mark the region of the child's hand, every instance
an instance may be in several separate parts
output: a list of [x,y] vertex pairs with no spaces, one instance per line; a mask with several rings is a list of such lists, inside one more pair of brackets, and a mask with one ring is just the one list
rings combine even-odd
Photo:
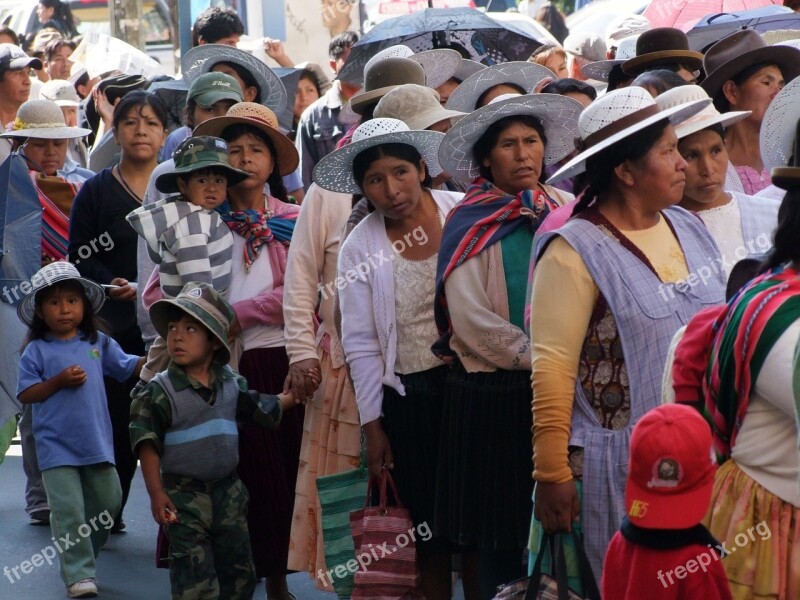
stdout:
[[83,368],[79,365],[73,365],[63,370],[57,377],[58,378],[58,382],[61,388],[69,388],[78,387],[84,384],[87,379],[87,375]]
[[151,512],[156,522],[160,525],[166,527],[173,523],[177,522],[177,510],[167,494],[162,491],[151,495]]
[[291,392],[287,393],[281,393],[277,395],[277,397],[280,403],[282,411],[286,411],[292,408],[298,404],[302,404],[302,401],[296,400]]

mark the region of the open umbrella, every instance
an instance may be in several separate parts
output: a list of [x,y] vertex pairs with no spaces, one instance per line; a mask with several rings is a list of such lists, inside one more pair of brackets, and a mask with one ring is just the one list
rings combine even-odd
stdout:
[[687,33],[690,49],[703,52],[712,44],[737,31],[748,29],[752,29],[762,34],[768,31],[783,30],[800,30],[800,14],[790,10],[767,16],[752,15],[752,12],[729,15],[720,15],[715,19],[711,20],[707,26],[699,24]]
[[469,8],[457,8],[447,9],[427,8],[410,14],[389,19],[378,24],[353,46],[351,53],[339,77],[347,82],[359,85],[363,83],[363,69],[368,60],[378,52],[390,46],[401,44],[408,46],[415,52],[448,47],[464,50],[474,60],[489,65],[510,61],[525,60],[544,42],[532,30],[527,29],[515,22],[499,22],[479,11]]
[[782,0],[653,0],[642,14],[649,19],[653,27],[672,27],[687,31],[705,16],[717,13],[727,13],[747,10],[772,5],[782,5]]

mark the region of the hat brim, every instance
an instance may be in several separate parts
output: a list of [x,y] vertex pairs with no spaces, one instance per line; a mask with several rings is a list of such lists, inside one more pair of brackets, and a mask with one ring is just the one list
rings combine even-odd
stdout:
[[60,107],[74,107],[76,108],[80,106],[80,103],[76,101],[72,100],[54,100],[55,103]]
[[355,114],[362,115],[367,106],[371,104],[376,103],[384,96],[401,85],[390,85],[367,92],[358,93],[352,97],[349,102],[349,107]]
[[167,340],[169,320],[168,316],[169,306],[175,306],[203,324],[221,344],[221,348],[216,351],[214,359],[217,363],[224,365],[230,363],[231,353],[227,338],[220,332],[206,326],[205,322],[210,321],[215,322],[219,320],[217,316],[211,314],[196,304],[189,301],[184,297],[171,299],[162,299],[154,303],[149,310],[149,314],[152,325],[163,339]]
[[79,282],[83,287],[87,298],[92,306],[93,311],[97,314],[105,303],[105,292],[101,286],[93,281],[80,277],[56,277],[47,280],[47,284],[32,291],[23,298],[17,308],[17,314],[19,319],[28,326],[32,324],[35,314],[36,309],[35,298],[38,293],[59,282],[71,280]]
[[558,162],[575,150],[574,140],[578,135],[578,118],[583,108],[581,104],[572,98],[555,94],[531,94],[494,102],[471,113],[458,121],[448,132],[439,148],[439,162],[445,172],[455,179],[464,183],[471,183],[479,174],[479,166],[473,159],[473,147],[490,125],[506,117],[521,115],[534,116],[542,122],[547,140],[543,162],[548,165]]
[[481,71],[487,67],[487,66],[474,60],[462,58],[460,65],[452,77],[462,82],[476,73]]
[[460,53],[454,50],[445,48],[423,51],[407,57],[418,62],[423,68],[426,75],[426,86],[435,89],[439,87],[454,76],[461,65],[462,58]]
[[413,116],[404,120],[411,130],[424,130],[441,121],[449,119],[460,119],[467,114],[459,111],[454,111],[439,107]]
[[582,72],[589,78],[599,81],[608,81],[610,73],[614,66],[623,64],[626,61],[620,60],[604,60],[590,63],[581,67]]
[[92,133],[92,130],[77,127],[62,126],[64,127],[22,129],[5,132],[0,135],[1,138],[27,138],[50,139],[75,139],[84,137]]
[[204,44],[190,49],[181,60],[183,78],[190,87],[194,80],[201,75],[212,71],[213,67],[222,62],[234,63],[243,67],[253,75],[261,89],[260,103],[269,108],[276,114],[280,114],[287,106],[287,92],[279,77],[262,61],[251,54],[237,48],[221,44]]
[[760,136],[760,150],[766,170],[787,166],[793,154],[796,130],[795,124],[800,120],[800,77],[788,84],[777,94],[768,107],[762,120]]
[[205,136],[222,137],[222,133],[228,126],[236,124],[244,124],[260,130],[266,134],[274,144],[276,152],[275,161],[278,166],[280,174],[284,176],[291,174],[296,170],[299,164],[299,156],[296,148],[289,138],[278,130],[267,125],[257,120],[244,117],[234,117],[222,116],[207,120],[196,127],[192,135],[197,136]]
[[572,177],[585,171],[586,160],[627,137],[663,119],[668,119],[673,126],[696,114],[711,103],[711,99],[702,99],[667,109],[630,126],[578,154],[547,180],[548,185]]
[[[697,485],[692,490],[674,490],[671,494],[666,490],[660,493],[638,485],[629,475],[626,484],[625,504],[627,517],[631,523],[639,527],[662,530],[667,529],[687,529],[696,525],[704,519],[710,502],[715,480],[714,474],[715,470],[712,466]],[[645,513],[641,516],[631,516],[631,508],[635,501],[643,504],[637,505],[646,507]]]
[[800,167],[776,167],[771,170],[771,176],[772,184],[782,189],[787,190],[797,187],[800,183]]
[[370,148],[384,144],[406,144],[415,147],[426,163],[430,175],[434,177],[442,172],[438,158],[439,145],[445,137],[443,133],[431,131],[402,131],[377,135],[351,143],[327,155],[313,169],[313,181],[320,187],[331,191],[349,194],[358,194],[362,193],[353,176],[353,162],[357,155]]
[[43,69],[43,63],[39,58],[33,57],[20,57],[22,58],[17,58],[10,61],[8,69],[11,70],[17,70],[27,68],[29,67],[35,70],[39,70]]
[[446,109],[470,113],[476,109],[477,102],[484,93],[495,86],[503,84],[509,84],[521,87],[526,93],[530,93],[541,81],[548,77],[554,80],[558,78],[550,69],[537,64],[524,61],[515,61],[500,64],[480,70],[463,81],[451,94],[445,106]]
[[707,75],[700,85],[712,99],[721,92],[724,83],[749,67],[761,63],[768,63],[777,65],[783,75],[784,81],[788,83],[800,75],[800,51],[790,46],[768,46],[746,52],[723,64]]
[[200,161],[191,165],[180,168],[176,168],[168,172],[163,173],[156,178],[155,183],[156,189],[160,192],[168,194],[179,192],[177,181],[179,176],[206,169],[222,169],[226,171],[227,175],[227,187],[234,186],[247,178],[249,174],[234,168],[227,164],[217,161]]
[[734,111],[716,115],[716,116],[690,123],[677,125],[675,129],[678,139],[682,139],[703,130],[715,125],[719,125],[725,128],[732,124],[747,118],[753,111]]
[[648,53],[629,59],[622,64],[622,70],[628,75],[635,76],[640,74],[646,69],[661,65],[679,63],[683,65],[690,71],[696,71],[702,69],[703,59],[703,54],[699,52],[687,50],[668,50]]
[[238,103],[243,101],[243,97],[235,92],[220,89],[201,93],[193,97],[193,98],[198,105],[204,108],[210,108],[216,103],[223,100],[229,100]]

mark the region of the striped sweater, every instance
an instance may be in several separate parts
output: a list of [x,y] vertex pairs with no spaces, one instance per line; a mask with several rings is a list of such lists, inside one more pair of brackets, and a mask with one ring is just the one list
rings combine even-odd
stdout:
[[155,263],[159,265],[160,286],[165,297],[176,297],[186,283],[191,281],[208,283],[220,292],[225,292],[230,285],[233,244],[233,234],[217,213],[183,200],[182,196],[173,196],[132,211],[126,218],[137,233],[146,243],[149,255]]

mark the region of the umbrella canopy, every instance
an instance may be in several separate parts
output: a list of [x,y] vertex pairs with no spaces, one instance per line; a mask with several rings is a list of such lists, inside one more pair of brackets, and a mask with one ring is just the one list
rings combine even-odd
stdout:
[[499,22],[479,11],[469,8],[438,9],[429,7],[411,14],[389,19],[375,26],[355,45],[339,78],[353,84],[363,84],[363,68],[369,59],[383,49],[399,44],[406,45],[416,52],[438,48],[461,47],[469,54],[469,58],[487,65],[527,59],[544,42],[533,29],[529,29],[515,22]]
[[772,5],[782,5],[782,0],[653,0],[643,14],[649,19],[653,27],[672,27],[687,31],[693,27],[699,20],[708,15],[741,11]]
[[690,49],[703,52],[711,45],[733,33],[745,29],[752,29],[762,34],[768,31],[781,30],[800,30],[800,14],[790,10],[785,13],[769,16],[755,17],[747,14],[735,15],[723,15],[711,24],[704,26],[698,25],[687,33]]

